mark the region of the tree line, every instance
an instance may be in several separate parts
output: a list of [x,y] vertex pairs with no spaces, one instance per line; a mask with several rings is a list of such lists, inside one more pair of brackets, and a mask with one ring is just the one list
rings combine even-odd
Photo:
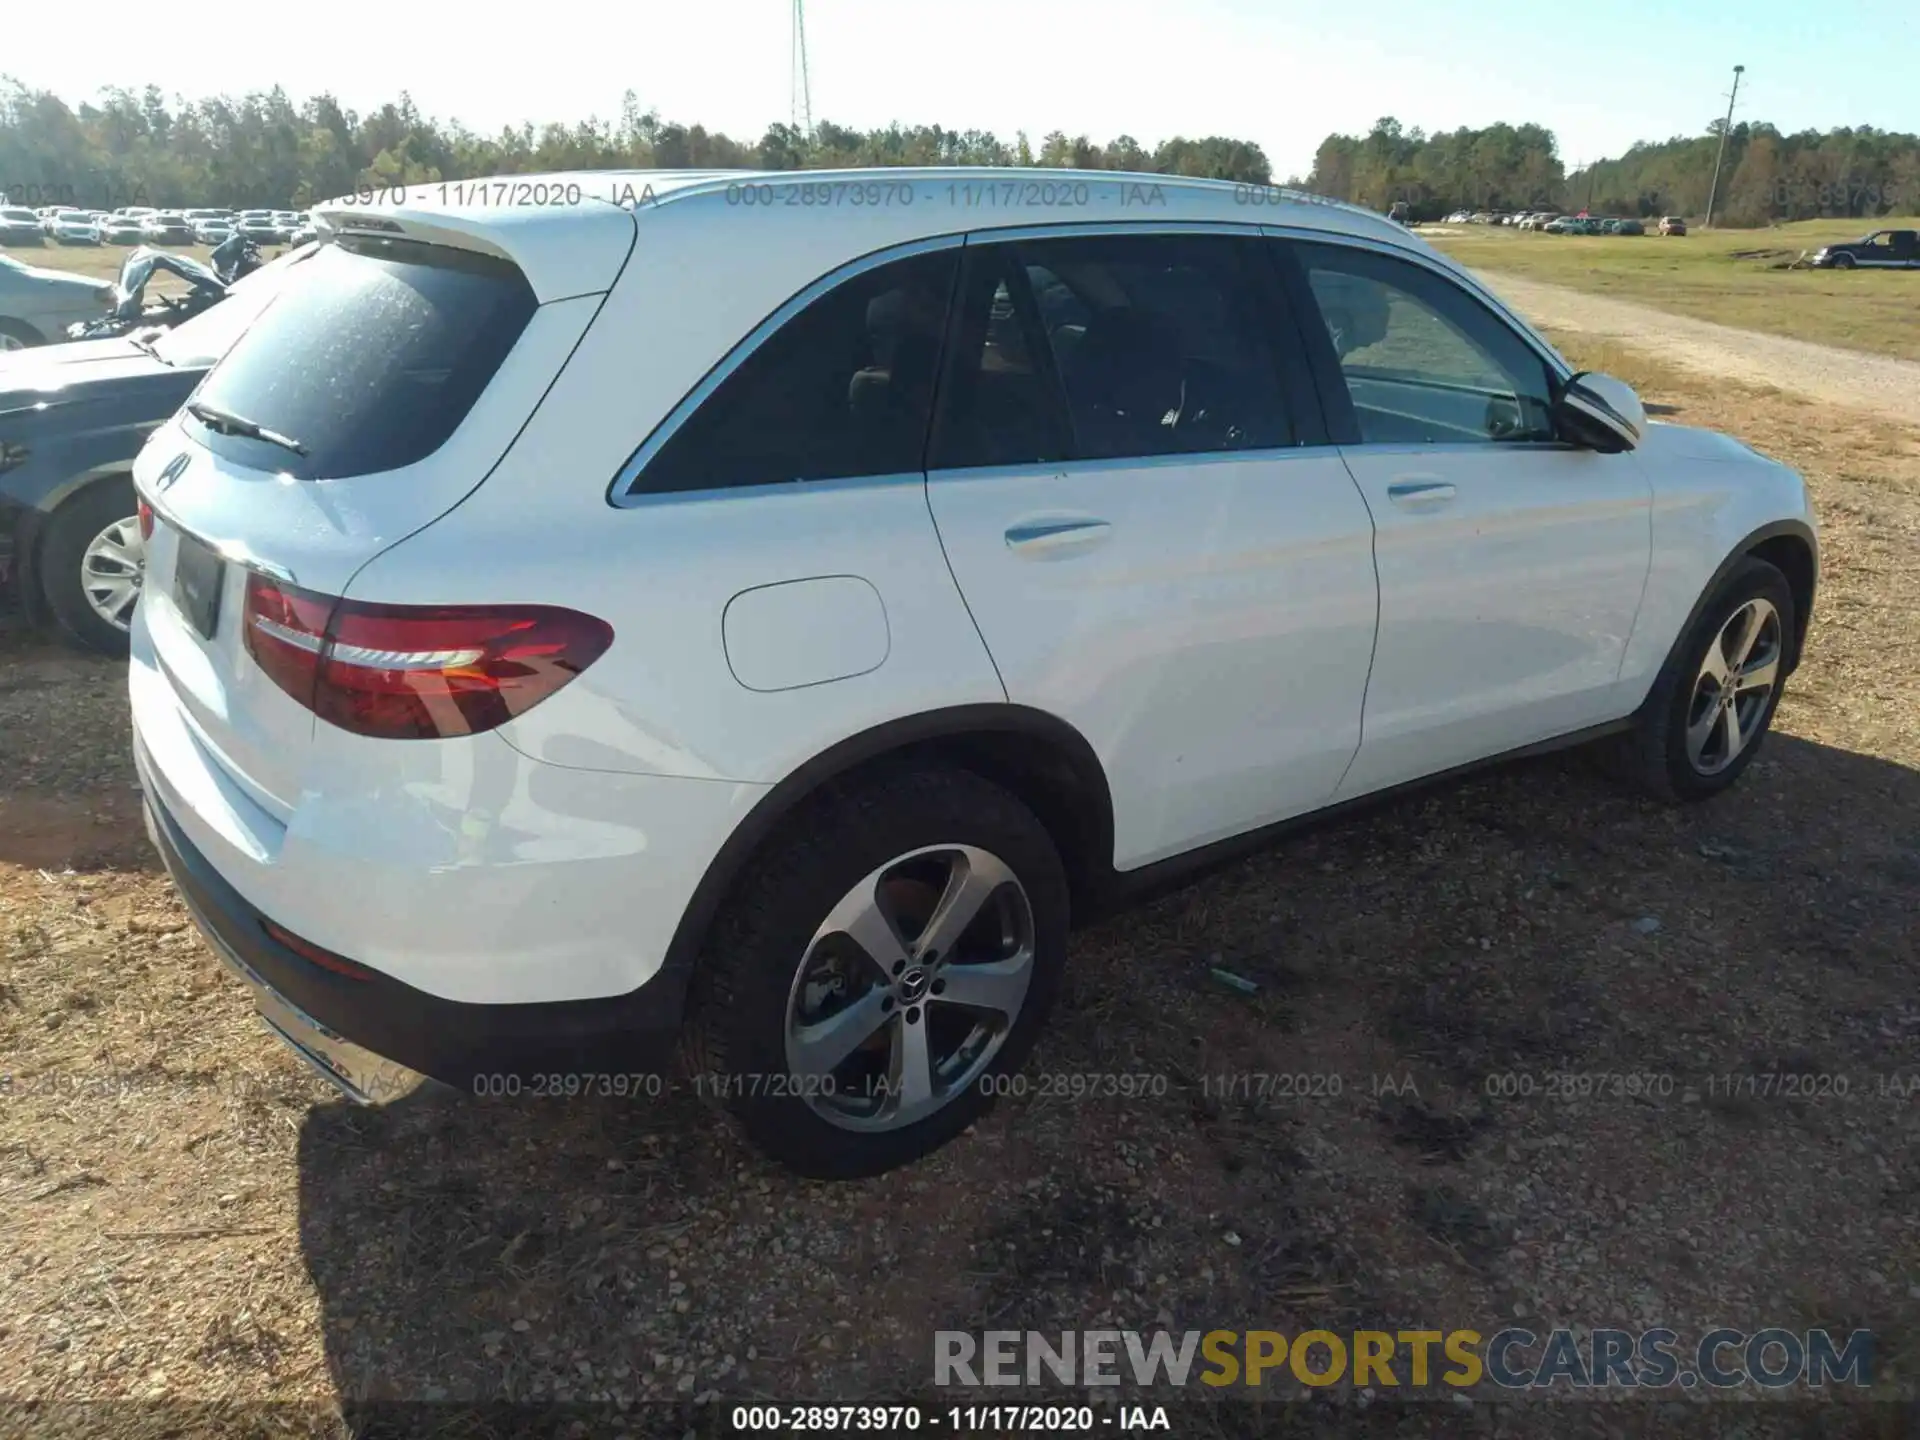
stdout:
[[741,168],[788,170],[901,165],[1013,165],[1125,170],[1271,183],[1271,165],[1257,143],[1226,137],[1170,138],[1150,149],[1124,135],[1104,144],[1054,131],[1034,144],[1024,132],[1008,142],[986,131],[898,125],[864,131],[820,121],[810,133],[775,123],[753,142],[662,118],[627,92],[619,119],[508,128],[490,136],[424,116],[407,95],[361,116],[325,94],[296,105],[282,90],[169,104],[159,88],[109,90],[78,107],[0,76],[0,188],[17,204],[116,208],[121,204],[297,206],[359,190],[512,174],[616,168]]
[[[744,168],[787,170],[896,165],[1029,165],[1192,175],[1263,185],[1275,179],[1260,145],[1232,137],[1170,138],[1149,148],[1125,134],[1104,144],[1056,130],[1033,142],[1023,131],[1008,142],[988,131],[898,125],[864,131],[821,121],[808,133],[778,122],[753,141],[662,118],[628,91],[617,119],[509,127],[489,136],[423,115],[407,94],[362,115],[323,94],[297,104],[281,90],[171,102],[158,87],[109,89],[78,106],[0,75],[0,189],[14,204],[294,206],[360,190],[511,174],[618,168]],[[1568,174],[1551,130],[1530,123],[1428,133],[1387,117],[1362,136],[1331,134],[1318,146],[1309,175],[1285,183],[1383,211],[1404,200],[1414,219],[1434,219],[1459,209],[1591,209],[1599,213],[1700,215],[1705,210],[1722,125],[1717,120],[1701,135],[1635,145],[1623,155]],[[1742,123],[1730,130],[1715,216],[1724,224],[1751,225],[1828,215],[1873,216],[1920,211],[1920,136],[1865,127],[1786,134],[1769,125]]]
[[[1437,219],[1457,210],[1589,210],[1598,214],[1702,216],[1707,209],[1724,121],[1715,120],[1699,136],[1636,144],[1622,156],[1565,173],[1552,132],[1535,125],[1505,125],[1427,134],[1390,117],[1379,120],[1366,136],[1330,135],[1319,147],[1305,188],[1380,210],[1405,201],[1414,219]],[[1729,131],[1713,213],[1717,224],[1750,227],[1825,216],[1866,218],[1920,213],[1920,136],[1865,127],[1786,134],[1770,124],[1741,122]]]

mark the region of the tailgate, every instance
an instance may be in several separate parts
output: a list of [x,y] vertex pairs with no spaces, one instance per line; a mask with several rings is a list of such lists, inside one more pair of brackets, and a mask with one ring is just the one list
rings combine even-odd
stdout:
[[248,577],[257,574],[325,596],[338,596],[367,561],[444,514],[480,484],[525,424],[596,313],[602,296],[582,295],[541,305],[510,260],[416,242],[370,240],[330,245],[314,256],[175,416],[151,438],[135,465],[135,485],[154,513],[140,621],[197,742],[247,795],[283,824],[299,802],[315,717],[255,664],[246,639]]

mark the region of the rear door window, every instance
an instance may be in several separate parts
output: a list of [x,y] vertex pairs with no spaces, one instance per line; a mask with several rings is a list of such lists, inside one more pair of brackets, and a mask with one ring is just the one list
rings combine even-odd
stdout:
[[354,237],[327,246],[299,266],[282,293],[207,377],[193,402],[298,443],[304,454],[189,417],[187,423],[207,447],[241,465],[311,480],[351,477],[398,469],[431,456],[452,435],[508,355],[538,304],[519,269],[492,256],[414,241]]
[[970,246],[963,319],[957,328],[948,406],[939,427],[935,468],[1213,453],[1274,448],[1300,443],[1272,324],[1277,296],[1263,280],[1255,241],[1220,234],[1093,234]]
[[678,492],[922,471],[934,387],[939,367],[958,249],[947,249],[888,262],[851,276],[804,307],[748,353],[647,462],[628,493]]

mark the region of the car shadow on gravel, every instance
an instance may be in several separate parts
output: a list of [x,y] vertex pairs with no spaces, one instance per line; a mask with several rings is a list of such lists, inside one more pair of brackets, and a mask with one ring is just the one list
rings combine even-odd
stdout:
[[[1573,755],[1526,762],[1303,835],[1075,938],[1068,993],[1029,1073],[1163,1076],[1145,1098],[1013,1099],[921,1166],[855,1185],[810,1185],[762,1162],[690,1093],[624,1103],[416,1097],[379,1111],[327,1104],[308,1112],[300,1138],[300,1243],[317,1296],[331,1380],[347,1409],[396,1402],[927,1399],[935,1329],[1433,1324],[1436,1294],[1455,1297],[1450,1323],[1516,1313],[1509,1285],[1514,1218],[1481,1198],[1512,1193],[1539,1146],[1587,1143],[1577,1125],[1488,1097],[1487,1076],[1504,1070],[1705,1069],[1782,1055],[1837,1068],[1911,1060],[1920,1018],[1910,999],[1920,771],[1776,733],[1746,783],[1712,805],[1667,811],[1619,793]],[[1331,1098],[1300,1104],[1220,1088],[1207,1077],[1291,1067],[1344,1077]],[[1697,1145],[1659,1186],[1767,1188],[1772,1175],[1712,1174],[1711,1149]],[[1741,1116],[1698,1108],[1633,1114],[1648,1137],[1684,1120],[1740,1136]],[[1420,1094],[1380,1093],[1380,1074],[1418,1076]],[[1249,994],[1209,982],[1216,970],[1257,977]],[[1585,1294],[1612,1299],[1604,1266],[1584,1277]],[[1697,1256],[1669,1277],[1678,1296],[1701,1267]]]

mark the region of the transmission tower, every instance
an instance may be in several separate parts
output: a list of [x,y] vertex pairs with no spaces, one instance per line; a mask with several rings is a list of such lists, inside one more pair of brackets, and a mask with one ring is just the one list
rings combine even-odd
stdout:
[[791,71],[791,104],[793,125],[805,135],[811,135],[812,125],[810,90],[804,22],[804,0],[792,0]]

